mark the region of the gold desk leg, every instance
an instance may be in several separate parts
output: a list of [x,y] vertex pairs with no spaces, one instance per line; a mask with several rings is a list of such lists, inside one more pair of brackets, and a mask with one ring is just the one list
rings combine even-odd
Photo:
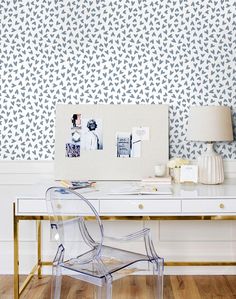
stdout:
[[19,220],[18,220],[16,215],[15,214],[15,203],[13,203],[13,226],[14,244],[14,299],[19,299]]
[[41,220],[37,220],[37,257],[38,261],[37,259],[38,269],[38,278],[42,278],[42,260],[41,243],[41,235],[42,233]]

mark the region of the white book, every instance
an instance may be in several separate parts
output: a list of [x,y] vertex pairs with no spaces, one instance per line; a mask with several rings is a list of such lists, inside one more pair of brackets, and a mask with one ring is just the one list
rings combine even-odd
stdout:
[[170,176],[166,176],[168,177],[151,177],[145,178],[140,181],[143,183],[171,183],[171,179],[172,180]]
[[171,180],[170,182],[166,182],[162,181],[164,182],[141,182],[141,186],[151,186],[166,185],[171,185]]

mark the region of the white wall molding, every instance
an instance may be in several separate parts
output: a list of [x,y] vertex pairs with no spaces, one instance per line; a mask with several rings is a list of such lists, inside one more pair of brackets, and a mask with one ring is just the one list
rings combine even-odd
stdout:
[[17,184],[28,185],[37,183],[41,181],[49,180],[52,181],[54,176],[54,161],[0,161],[0,185],[13,185]]
[[54,170],[54,161],[33,161],[31,160],[27,161],[23,160],[19,161],[15,160],[10,161],[8,160],[3,160],[1,161],[0,162],[0,174],[48,174],[52,174]]
[[225,177],[228,178],[235,178],[236,176],[236,160],[224,160],[224,165]]
[[[22,175],[24,176],[28,175],[47,176],[53,177],[54,169],[54,161],[18,161],[12,160],[14,161],[10,161],[4,160],[6,161],[0,161],[0,184],[11,184],[11,181],[8,182],[8,179],[12,177],[20,178]],[[231,178],[236,177],[236,160],[224,160],[224,164],[225,176],[227,178]],[[196,160],[193,160],[192,163],[196,164]],[[4,176],[6,176],[6,179],[4,179]],[[13,184],[17,182],[12,182]]]

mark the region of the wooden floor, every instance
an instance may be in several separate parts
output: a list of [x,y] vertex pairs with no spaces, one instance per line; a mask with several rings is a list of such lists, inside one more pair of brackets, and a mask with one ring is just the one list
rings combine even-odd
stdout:
[[[201,298],[208,299],[236,299],[236,276],[165,276],[164,283],[164,299],[197,299]],[[151,299],[152,284],[148,278],[144,276],[137,276],[135,277],[125,278],[125,280],[121,280],[114,283],[114,291],[116,295],[112,297],[115,299]],[[78,282],[73,279],[68,277],[64,277],[63,280],[62,294],[61,299],[94,299],[92,287],[85,283]],[[39,280],[35,277],[25,291],[21,298],[24,299],[49,299],[50,277],[46,276]],[[0,299],[13,299],[13,276],[0,276]]]

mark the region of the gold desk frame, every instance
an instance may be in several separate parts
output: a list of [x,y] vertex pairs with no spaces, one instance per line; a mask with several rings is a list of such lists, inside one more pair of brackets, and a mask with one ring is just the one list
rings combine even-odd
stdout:
[[[14,249],[14,299],[19,299],[24,290],[31,280],[37,271],[38,278],[41,278],[42,274],[42,266],[51,266],[53,262],[46,261],[42,261],[41,242],[42,231],[41,230],[41,220],[49,220],[53,218],[45,215],[16,215],[15,207],[15,203],[13,203],[13,217]],[[19,282],[19,222],[26,220],[35,220],[37,227],[37,263],[33,268],[20,287]],[[111,221],[118,220],[141,220],[145,221],[150,220],[202,220],[236,220],[236,215],[225,215],[221,216],[217,215],[205,215],[181,216],[183,215],[175,216],[164,216],[158,215],[160,216],[99,216],[103,220]],[[187,261],[189,262],[177,261],[167,261],[164,266],[236,266],[236,262],[228,261],[222,261],[200,262],[202,261],[195,262]],[[87,217],[88,219],[92,219],[92,217]]]

